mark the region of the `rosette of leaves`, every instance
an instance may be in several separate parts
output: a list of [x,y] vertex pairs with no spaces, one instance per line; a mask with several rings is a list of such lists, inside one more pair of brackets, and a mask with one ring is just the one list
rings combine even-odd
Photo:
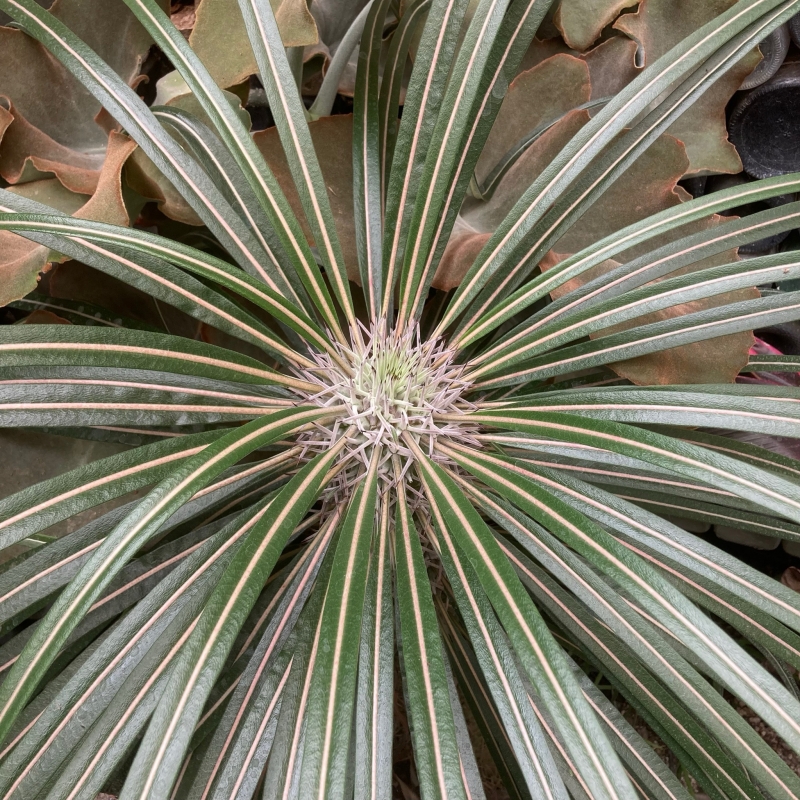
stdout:
[[[218,343],[124,325],[6,325],[0,334],[0,419],[3,425],[135,438],[142,444],[10,496],[0,503],[0,547],[28,546],[1,574],[0,785],[3,797],[89,798],[115,781],[123,798],[389,798],[395,790],[428,798],[484,797],[487,785],[516,798],[687,799],[688,790],[591,680],[601,674],[663,741],[679,765],[711,798],[797,798],[799,779],[733,707],[740,699],[795,750],[800,750],[800,712],[794,673],[800,665],[800,603],[795,593],[670,522],[668,517],[714,521],[800,540],[800,463],[765,449],[704,431],[708,428],[800,437],[796,389],[780,385],[708,383],[633,386],[608,366],[734,335],[800,315],[798,292],[756,296],[751,287],[798,277],[797,254],[708,262],[734,246],[798,225],[796,204],[710,226],[715,213],[799,189],[800,175],[780,176],[677,204],[582,243],[563,259],[551,254],[691,104],[800,6],[798,0],[740,0],[648,65],[550,155],[471,253],[453,289],[432,289],[454,227],[469,223],[467,191],[486,182],[479,166],[505,94],[551,4],[544,0],[424,0],[404,8],[387,50],[383,37],[390,1],[373,0],[361,35],[351,132],[352,237],[339,235],[341,204],[319,167],[326,125],[309,125],[270,2],[238,0],[283,152],[265,157],[240,115],[154,0],[124,0],[187,83],[207,120],[178,109],[150,109],[88,45],[33,0],[0,0],[0,8],[84,83],[208,227],[221,257],[154,232],[69,217],[9,191],[0,192],[0,227],[130,284],[219,333]],[[48,526],[146,487],[148,492],[53,541]],[[408,721],[414,768],[393,776],[394,722]],[[760,356],[738,367],[749,373],[799,370],[794,357]],[[397,105],[410,46],[416,54],[400,118]]]

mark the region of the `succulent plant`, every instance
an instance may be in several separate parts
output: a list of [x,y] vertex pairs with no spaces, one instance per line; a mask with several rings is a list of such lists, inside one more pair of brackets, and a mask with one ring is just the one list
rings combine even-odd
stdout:
[[[91,798],[115,780],[122,798],[350,798],[481,798],[490,785],[512,798],[687,799],[693,780],[711,797],[794,800],[800,779],[735,709],[735,696],[800,753],[800,597],[670,519],[720,522],[800,541],[799,461],[708,429],[800,438],[797,389],[787,383],[730,383],[735,375],[799,371],[797,356],[747,355],[754,327],[800,317],[800,292],[759,295],[754,286],[798,279],[800,256],[791,252],[738,261],[732,248],[798,225],[797,203],[722,222],[715,214],[800,189],[800,174],[778,176],[688,200],[674,189],[679,175],[714,168],[664,133],[763,39],[799,10],[799,0],[730,1],[603,98],[591,97],[587,60],[570,53],[535,59],[540,24],[567,26],[586,48],[628,2],[589,17],[547,0],[417,0],[403,5],[376,0],[363,12],[351,117],[308,114],[298,89],[297,51],[287,50],[269,0],[237,0],[276,128],[252,136],[237,100],[221,89],[157,0],[124,0],[192,93],[196,108],[146,105],[128,83],[53,13],[31,0],[0,0],[0,8],[84,86],[130,138],[207,230],[202,249],[168,232],[68,216],[20,192],[0,189],[0,229],[109,275],[204,326],[205,340],[101,317],[85,325],[11,325],[0,328],[0,424],[136,444],[0,500],[0,548],[16,548],[0,574],[0,738],[0,792],[3,797]],[[548,70],[578,87],[555,117],[512,125],[530,87]],[[639,714],[682,767],[676,776],[598,687],[600,677]],[[714,355],[691,384],[669,360],[689,346]],[[414,770],[392,774],[396,724],[408,721]],[[656,214],[646,202],[653,182],[635,166],[648,158],[668,168]],[[46,530],[106,502],[105,513],[55,539]],[[648,31],[642,16],[667,6],[655,2],[619,26]],[[323,170],[353,177],[344,195]],[[409,50],[414,68],[403,86]]]

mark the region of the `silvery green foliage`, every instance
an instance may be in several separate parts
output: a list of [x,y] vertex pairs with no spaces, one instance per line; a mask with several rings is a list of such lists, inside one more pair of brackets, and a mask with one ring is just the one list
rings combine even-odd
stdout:
[[[526,191],[448,295],[430,287],[502,96],[550,5],[549,0],[479,0],[463,30],[467,0],[424,0],[406,4],[387,48],[382,38],[395,4],[374,0],[362,19],[353,118],[354,207],[360,287],[350,281],[302,102],[268,0],[238,0],[312,241],[235,110],[154,0],[125,0],[192,91],[214,129],[186,111],[148,108],[107,65],[34,0],[0,0],[0,7],[80,79],[175,186],[228,255],[224,259],[150,232],[71,218],[2,190],[0,225],[114,276],[247,345],[229,348],[156,332],[104,326],[9,326],[0,333],[0,419],[5,426],[134,431],[145,443],[0,501],[0,547],[26,542],[31,549],[1,574],[0,716],[2,797],[93,798],[116,773],[123,798],[391,798],[395,779],[425,799],[482,797],[489,764],[512,798],[687,799],[687,789],[592,682],[601,674],[663,740],[683,769],[711,798],[797,798],[800,781],[717,689],[741,699],[799,752],[800,603],[794,593],[667,520],[687,518],[800,540],[800,462],[703,428],[800,438],[796,390],[766,383],[637,387],[615,378],[607,364],[800,316],[798,293],[784,292],[644,324],[644,314],[746,287],[798,277],[800,260],[793,252],[680,273],[717,248],[797,226],[795,206],[780,206],[758,223],[734,220],[701,241],[682,237],[681,226],[748,202],[799,190],[800,175],[772,178],[685,203],[600,240],[543,274],[532,269],[570,225],[659,134],[733,63],[798,10],[798,0],[742,0],[649,67],[595,115]],[[149,493],[54,542],[41,533],[56,522],[148,485]],[[401,706],[411,728],[415,769],[393,777],[394,715]],[[550,292],[611,257],[620,267],[551,303]],[[799,370],[797,358],[761,355],[746,367],[752,373]],[[414,64],[398,122],[402,72],[417,36]]]

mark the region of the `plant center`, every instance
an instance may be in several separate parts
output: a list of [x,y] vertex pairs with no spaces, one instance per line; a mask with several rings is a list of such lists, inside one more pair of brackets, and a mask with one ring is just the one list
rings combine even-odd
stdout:
[[[443,460],[435,450],[436,437],[445,436],[465,440],[475,431],[466,414],[473,407],[462,398],[469,385],[462,378],[464,367],[454,362],[454,354],[443,339],[423,341],[417,328],[408,328],[403,333],[387,332],[380,322],[361,340],[355,340],[352,349],[338,347],[343,366],[327,354],[315,354],[317,368],[304,371],[303,377],[319,386],[319,391],[304,398],[308,403],[322,406],[343,405],[347,410],[339,420],[301,435],[299,442],[313,452],[323,451],[342,436],[349,436],[345,456],[368,464],[375,447],[381,447],[382,465],[397,454],[407,463],[413,455],[407,444],[410,436],[433,460]],[[464,424],[437,421],[438,414],[465,414]]]

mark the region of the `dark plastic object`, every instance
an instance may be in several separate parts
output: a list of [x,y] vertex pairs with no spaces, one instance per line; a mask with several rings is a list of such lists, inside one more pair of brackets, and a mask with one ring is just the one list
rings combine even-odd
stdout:
[[681,184],[694,198],[704,195],[706,190],[707,176],[699,176],[682,179]]
[[756,178],[767,178],[800,170],[800,63],[786,64],[766,83],[750,92],[739,101],[730,117],[729,126],[730,139],[736,147],[748,174]]
[[[739,255],[754,256],[777,252],[780,245],[790,236],[790,231],[784,231],[758,240],[739,247]],[[787,194],[754,204],[748,204],[723,212],[723,216],[744,216],[764,210],[768,207],[774,207],[795,201],[795,194]],[[709,194],[743,184],[748,183],[749,179],[743,172],[735,175],[713,175],[708,177],[705,188],[705,194]]]
[[761,85],[773,77],[784,62],[790,45],[790,32],[787,25],[783,25],[776,29],[758,45],[763,57],[752,73],[748,76],[740,86],[740,90],[751,90]]
[[796,46],[800,48],[800,14],[797,14],[788,21],[787,25],[792,39]]
[[762,329],[757,332],[758,336],[787,355],[800,355],[800,322],[795,321],[777,325]]

